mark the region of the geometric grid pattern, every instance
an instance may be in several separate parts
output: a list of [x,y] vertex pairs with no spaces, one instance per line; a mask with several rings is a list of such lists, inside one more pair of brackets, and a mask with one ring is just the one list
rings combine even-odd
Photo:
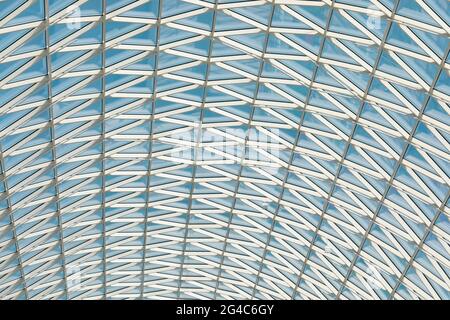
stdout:
[[9,299],[450,299],[450,109],[449,2],[445,0],[253,0],[14,0],[0,3],[0,298]]

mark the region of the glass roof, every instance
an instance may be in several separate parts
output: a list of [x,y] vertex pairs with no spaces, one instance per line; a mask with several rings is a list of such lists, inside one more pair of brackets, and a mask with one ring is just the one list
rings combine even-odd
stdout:
[[1,0],[0,13],[0,299],[450,299],[450,58],[449,53],[450,13],[448,0],[252,0]]

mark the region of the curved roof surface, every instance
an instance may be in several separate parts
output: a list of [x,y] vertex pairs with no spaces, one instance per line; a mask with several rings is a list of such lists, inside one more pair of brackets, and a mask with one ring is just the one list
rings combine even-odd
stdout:
[[0,3],[0,299],[190,299],[450,299],[450,113],[449,2],[445,0],[272,0],[13,0]]

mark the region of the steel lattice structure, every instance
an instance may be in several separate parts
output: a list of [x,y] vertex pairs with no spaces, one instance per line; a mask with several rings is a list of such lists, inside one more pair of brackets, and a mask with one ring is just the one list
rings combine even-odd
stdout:
[[63,0],[0,0],[0,299],[434,299],[450,299],[450,112],[449,1],[443,0]]

